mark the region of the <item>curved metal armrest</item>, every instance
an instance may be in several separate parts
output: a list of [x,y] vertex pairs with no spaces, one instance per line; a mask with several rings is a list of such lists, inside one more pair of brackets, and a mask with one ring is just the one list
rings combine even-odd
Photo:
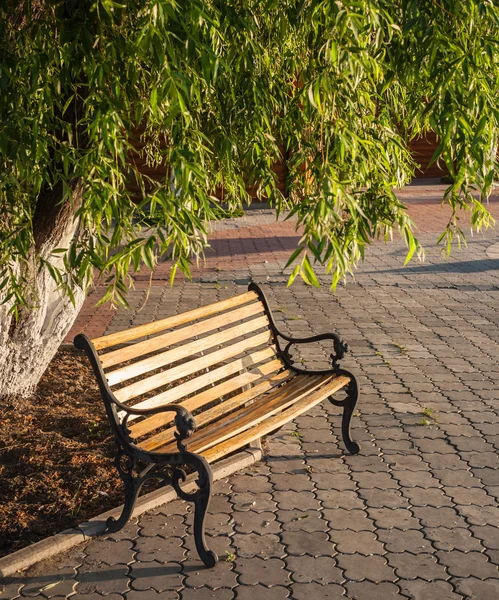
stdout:
[[[252,282],[248,287],[248,291],[254,291],[258,296],[264,307],[266,313],[269,319],[269,322],[274,334],[289,342],[283,351],[281,350],[282,356],[286,363],[295,370],[301,372],[312,372],[310,371],[305,371],[296,367],[292,367],[292,360],[289,354],[289,347],[294,344],[318,342],[324,340],[329,339],[333,340],[334,350],[334,354],[331,355],[333,370],[339,369],[338,361],[342,359],[348,350],[348,346],[336,333],[326,333],[314,336],[303,338],[295,338],[285,334],[278,328],[274,319],[268,302],[262,290],[256,283]],[[280,346],[276,339],[279,350]]]
[[[193,415],[183,406],[170,404],[149,408],[141,409],[126,405],[118,401],[109,387],[100,359],[97,352],[90,339],[85,334],[79,334],[74,338],[74,343],[77,348],[85,351],[89,359],[97,379],[100,391],[103,399],[106,405],[106,410],[113,405],[127,414],[120,425],[128,432],[127,422],[130,415],[152,415],[164,412],[175,412],[175,423],[178,433],[176,437],[180,445],[183,440],[191,436],[196,429],[196,425]],[[119,431],[115,430],[121,439],[129,444],[129,440],[124,440]],[[112,417],[116,422],[116,414]],[[118,421],[115,426],[119,426]]]
[[336,333],[326,333],[304,338],[294,338],[279,331],[277,331],[278,335],[290,343],[286,345],[284,352],[289,355],[289,347],[294,344],[311,343],[329,339],[333,340],[334,354],[331,354],[331,358],[334,366],[339,360],[342,360],[348,351],[348,344],[343,341]]
[[113,398],[114,404],[121,410],[127,413],[122,423],[126,429],[128,417],[132,414],[144,416],[150,416],[164,412],[176,412],[174,421],[178,432],[175,436],[178,441],[181,442],[191,436],[197,428],[195,420],[193,416],[185,407],[178,405],[166,405],[143,409],[137,409],[123,404]]

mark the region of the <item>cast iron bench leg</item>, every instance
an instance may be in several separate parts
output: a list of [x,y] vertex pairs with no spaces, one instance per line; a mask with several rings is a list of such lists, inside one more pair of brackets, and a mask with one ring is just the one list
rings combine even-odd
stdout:
[[211,469],[205,459],[198,455],[191,453],[186,453],[182,455],[185,462],[195,469],[198,475],[196,482],[198,489],[192,493],[187,493],[181,488],[180,481],[185,480],[185,473],[180,469],[176,469],[173,474],[172,483],[179,497],[183,500],[193,502],[194,506],[194,534],[196,549],[202,561],[206,567],[211,568],[215,567],[218,562],[218,558],[217,554],[208,548],[205,536],[205,520],[211,497],[213,482]]
[[342,370],[340,374],[346,374],[351,378],[350,382],[346,388],[347,398],[343,401],[336,400],[331,396],[329,399],[332,404],[339,407],[343,407],[342,424],[342,435],[344,443],[348,451],[352,454],[357,454],[360,450],[360,445],[352,439],[350,429],[351,421],[359,395],[359,388],[356,378],[350,373]]
[[123,510],[119,518],[109,517],[106,522],[106,527],[109,532],[114,533],[120,530],[127,523],[131,516],[139,493],[144,481],[133,476],[135,465],[135,461],[129,456],[122,451],[119,451],[115,459],[116,466],[125,488],[125,497]]

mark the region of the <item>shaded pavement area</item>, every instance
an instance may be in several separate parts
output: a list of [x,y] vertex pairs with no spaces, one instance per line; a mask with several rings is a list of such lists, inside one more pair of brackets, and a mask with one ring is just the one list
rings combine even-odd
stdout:
[[[243,292],[250,277],[263,286],[282,330],[299,337],[331,330],[339,332],[351,347],[343,366],[359,374],[361,394],[352,434],[363,445],[359,456],[347,456],[341,443],[339,409],[329,404],[319,405],[267,439],[265,460],[216,484],[208,522],[209,543],[222,559],[214,570],[204,570],[193,548],[192,511],[183,501],[174,501],[129,523],[121,532],[96,539],[6,580],[0,600],[29,597],[122,600],[229,600],[332,599],[497,600],[499,596],[499,395],[499,259],[488,258],[487,249],[498,242],[497,228],[469,239],[468,247],[445,259],[433,245],[442,215],[437,202],[416,195],[406,199],[415,215],[425,216],[420,237],[428,247],[427,261],[403,268],[404,246],[400,241],[372,246],[355,279],[332,294],[322,273],[323,287],[317,290],[298,283],[287,289],[282,269],[296,240],[292,222],[274,224],[270,211],[249,211],[246,217],[217,225],[213,238],[214,251],[191,282],[179,281],[171,290],[160,266],[146,302],[148,276],[131,294],[132,311],[93,310],[98,288],[91,296],[77,325],[93,337],[187,310]],[[303,362],[324,363],[331,349],[318,345],[302,355]]]

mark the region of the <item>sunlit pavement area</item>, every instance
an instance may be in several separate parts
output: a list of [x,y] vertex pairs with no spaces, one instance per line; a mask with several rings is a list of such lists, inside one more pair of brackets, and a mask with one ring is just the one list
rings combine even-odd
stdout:
[[[243,292],[251,278],[263,286],[282,330],[298,337],[336,330],[349,343],[350,352],[341,365],[358,373],[362,394],[354,418],[353,437],[363,445],[359,456],[347,456],[341,443],[339,409],[329,404],[320,405],[267,439],[265,460],[216,484],[208,522],[209,545],[220,554],[221,562],[213,571],[204,569],[193,548],[192,511],[182,500],[173,502],[130,523],[122,532],[96,539],[6,580],[0,600],[27,597],[126,600],[227,600],[334,599],[497,600],[499,596],[499,359],[499,276],[498,227],[468,238],[468,246],[446,258],[434,244],[450,213],[439,206],[443,186],[408,187],[400,194],[419,228],[418,236],[428,249],[425,263],[414,261],[404,268],[405,247],[401,240],[371,246],[353,281],[339,286],[335,296],[328,288],[328,278],[322,272],[320,290],[297,282],[289,289],[282,270],[299,238],[292,222],[278,222],[269,209],[249,210],[243,218],[215,224],[205,262],[193,270],[193,281],[180,280],[170,289],[167,264],[160,264],[149,286],[149,273],[137,277],[129,311],[93,307],[103,290],[93,290],[68,341],[82,328],[91,338],[181,312]],[[324,364],[331,349],[317,345],[302,352],[303,363]],[[499,201],[493,200],[489,209],[499,219]]]

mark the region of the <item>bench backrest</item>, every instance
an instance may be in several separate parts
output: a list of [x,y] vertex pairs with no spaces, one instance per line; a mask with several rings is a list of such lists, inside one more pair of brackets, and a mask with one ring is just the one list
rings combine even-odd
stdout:
[[[175,402],[180,403],[193,413],[208,406],[212,421],[218,411],[222,414],[249,401],[287,378],[289,373],[277,353],[274,337],[265,306],[256,291],[249,291],[235,297],[148,324],[91,340],[112,395],[121,403],[144,409]],[[146,417],[130,414],[127,424],[134,437],[145,436],[173,420],[172,412]],[[124,411],[116,413],[119,419],[123,418]]]

